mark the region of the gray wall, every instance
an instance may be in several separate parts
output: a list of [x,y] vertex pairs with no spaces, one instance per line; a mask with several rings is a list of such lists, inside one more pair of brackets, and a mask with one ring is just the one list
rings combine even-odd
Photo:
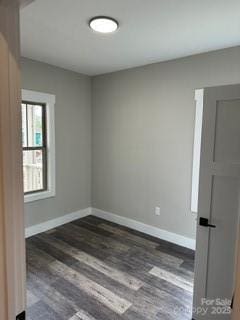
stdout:
[[[85,76],[26,59],[22,59],[22,88],[56,94],[55,116],[56,120],[56,197],[25,204],[26,220],[26,227],[91,206],[144,222],[191,238],[195,238],[195,216],[190,211],[191,177],[194,119],[194,89],[206,86],[240,83],[240,47],[233,48],[128,70],[92,78]],[[154,216],[155,206],[161,206],[161,217]],[[91,96],[92,98],[92,151],[91,148]],[[91,150],[92,152],[92,182],[91,179]]]
[[[94,207],[134,219],[191,238],[195,238],[196,218],[190,211],[191,181],[193,141],[195,108],[194,99],[194,90],[201,87],[236,83],[240,83],[240,47],[185,58],[95,77],[93,81],[92,94],[92,123],[93,127],[92,150],[92,203]],[[155,206],[161,206],[161,214],[160,218],[154,215]]]
[[56,95],[55,115],[56,135],[56,197],[30,203],[25,205],[26,226],[30,226],[36,224],[82,209],[89,207],[91,204],[91,81],[89,77],[57,68],[41,63],[25,59],[22,59],[22,88],[54,94]]

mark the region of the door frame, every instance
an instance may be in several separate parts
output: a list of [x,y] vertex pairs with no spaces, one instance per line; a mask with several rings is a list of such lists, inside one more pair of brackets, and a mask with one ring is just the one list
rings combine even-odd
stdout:
[[[23,313],[25,309],[25,298],[26,294],[25,279],[26,268],[25,255],[24,214],[24,207],[22,167],[21,130],[21,111],[19,106],[21,102],[20,67],[20,51],[19,20],[20,0],[0,0],[0,108],[0,297],[0,319],[11,320],[16,319],[16,316]],[[22,4],[26,5],[25,0]]]

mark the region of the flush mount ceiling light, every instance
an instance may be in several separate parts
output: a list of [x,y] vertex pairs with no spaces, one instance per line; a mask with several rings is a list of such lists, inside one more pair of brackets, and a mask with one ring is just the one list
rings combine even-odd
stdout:
[[110,17],[102,16],[92,18],[89,22],[89,25],[91,29],[97,32],[102,33],[111,33],[117,30],[119,26],[118,22],[114,19]]

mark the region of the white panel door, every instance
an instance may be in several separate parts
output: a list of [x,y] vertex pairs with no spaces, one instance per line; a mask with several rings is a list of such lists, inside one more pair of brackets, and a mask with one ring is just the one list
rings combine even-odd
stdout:
[[236,244],[239,220],[240,163],[240,85],[233,85],[210,88],[203,89],[203,106],[199,185],[197,241],[195,269],[194,302],[193,319],[216,320],[231,320],[231,315],[229,312],[228,304],[223,302],[231,301],[234,293],[234,274],[236,255]]

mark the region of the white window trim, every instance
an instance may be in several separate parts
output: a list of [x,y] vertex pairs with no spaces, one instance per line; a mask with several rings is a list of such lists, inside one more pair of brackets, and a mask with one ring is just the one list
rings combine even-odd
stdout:
[[46,118],[47,134],[47,168],[48,186],[48,190],[30,194],[24,195],[24,202],[26,203],[48,198],[56,196],[56,181],[55,183],[56,178],[55,157],[55,114],[54,110],[56,98],[54,95],[28,90],[22,89],[22,100],[35,102],[42,103],[46,104],[46,112],[47,120]]

